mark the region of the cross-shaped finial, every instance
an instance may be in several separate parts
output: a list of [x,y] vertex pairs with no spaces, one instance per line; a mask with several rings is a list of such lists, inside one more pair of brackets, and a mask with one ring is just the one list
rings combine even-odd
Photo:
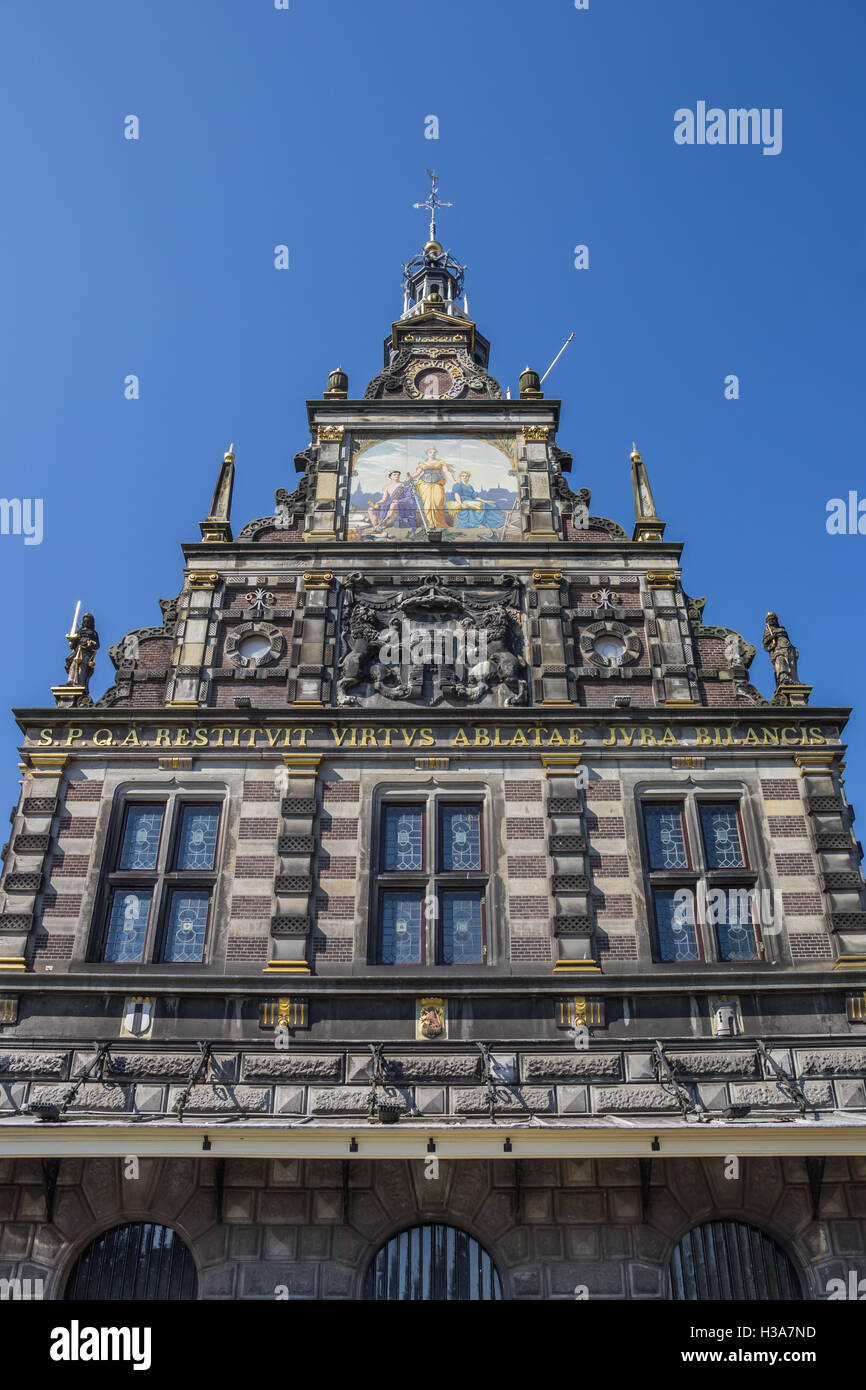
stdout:
[[427,168],[426,172],[431,181],[431,191],[424,203],[414,203],[413,208],[421,210],[426,210],[430,212],[430,222],[429,241],[436,241],[436,213],[439,208],[453,206],[453,204],[439,200],[438,195],[438,177],[435,173]]

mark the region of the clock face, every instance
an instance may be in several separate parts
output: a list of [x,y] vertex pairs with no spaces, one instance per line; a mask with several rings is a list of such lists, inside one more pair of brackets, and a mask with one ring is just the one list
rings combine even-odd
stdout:
[[604,659],[607,665],[612,666],[620,665],[625,652],[625,644],[618,636],[608,634],[599,637],[594,644],[594,649],[597,654]]

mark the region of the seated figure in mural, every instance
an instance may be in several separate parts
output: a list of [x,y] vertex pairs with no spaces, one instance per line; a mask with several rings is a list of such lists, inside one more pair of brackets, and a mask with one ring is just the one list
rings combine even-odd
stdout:
[[431,445],[426,448],[426,459],[418,462],[415,472],[409,476],[415,484],[424,514],[425,525],[428,530],[442,530],[452,524],[445,506],[446,483],[455,483],[454,475],[449,464],[438,457],[437,447]]
[[401,472],[393,469],[388,476],[388,481],[378,502],[369,503],[368,513],[374,528],[378,530],[390,526],[399,526],[414,530],[418,513],[417,501],[411,482],[401,480]]
[[453,526],[472,529],[484,526],[494,530],[506,526],[506,517],[497,505],[478,496],[476,489],[470,484],[471,473],[464,469],[448,495],[448,508]]

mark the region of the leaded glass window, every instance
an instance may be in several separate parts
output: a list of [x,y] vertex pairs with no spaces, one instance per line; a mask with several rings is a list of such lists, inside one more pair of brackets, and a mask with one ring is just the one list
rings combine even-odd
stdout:
[[212,894],[217,880],[217,859],[221,805],[187,800],[172,790],[159,801],[121,803],[110,839],[88,957],[114,964],[157,961],[196,965],[204,960]]
[[644,814],[649,855],[649,862],[651,870],[666,870],[687,868],[689,864],[683,816],[682,805],[658,804],[645,804]]
[[384,861],[383,868],[387,871],[422,871],[424,867],[424,813],[422,807],[395,805],[386,805],[384,809]]
[[163,955],[165,961],[184,963],[200,962],[203,958],[210,901],[210,893],[206,891],[191,892],[173,891],[170,896]]
[[143,960],[152,895],[148,890],[115,889],[111,897],[108,928],[105,946],[104,960],[117,963],[136,963]]
[[736,804],[725,805],[700,803],[700,815],[707,865],[711,869],[736,868],[746,867],[740,833],[738,812]]
[[374,903],[375,929],[370,945],[372,962],[385,965],[472,965],[487,962],[485,906],[489,880],[485,868],[483,802],[455,801],[436,789],[414,803],[385,799],[382,806],[379,843],[374,848]]
[[720,960],[751,960],[760,959],[756,929],[753,919],[751,895],[748,888],[734,888],[726,886],[716,892],[717,905],[713,913]]
[[701,955],[694,909],[694,898],[690,889],[667,889],[659,888],[654,891],[656,926],[660,960],[673,962],[700,960]]
[[422,927],[423,923],[423,895],[416,891],[387,890],[382,892],[381,913],[382,924],[381,941],[382,964],[420,964],[423,959]]
[[148,871],[156,868],[164,810],[163,805],[131,804],[127,808],[122,842],[117,864],[118,869],[133,871]]
[[444,964],[462,964],[481,963],[483,959],[483,900],[480,892],[444,891],[441,896],[442,908],[442,958]]
[[219,808],[214,806],[186,805],[182,808],[175,867],[179,871],[208,871],[213,869],[219,820]]
[[461,806],[446,804],[440,808],[441,826],[441,867],[443,871],[479,871],[482,867],[481,831],[480,807],[475,806]]
[[[754,903],[762,901],[758,872],[750,869],[741,805],[737,799],[707,800],[702,789],[683,789],[678,803],[648,800],[642,806],[647,848],[646,870],[654,923],[657,959],[673,962],[705,959],[709,962],[763,961],[765,948]],[[730,880],[741,880],[735,887]]]

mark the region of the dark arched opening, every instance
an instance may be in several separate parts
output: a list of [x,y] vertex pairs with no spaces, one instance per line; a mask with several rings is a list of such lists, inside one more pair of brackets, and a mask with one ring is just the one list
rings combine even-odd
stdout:
[[501,1283],[491,1257],[476,1240],[463,1230],[443,1224],[424,1224],[396,1234],[377,1252],[366,1273],[363,1294],[365,1300],[480,1301],[502,1299]]
[[788,1256],[767,1233],[744,1223],[726,1220],[707,1222],[686,1233],[674,1252],[669,1269],[669,1299],[686,1301],[723,1300],[801,1300],[803,1296],[798,1276]]
[[68,1300],[104,1301],[131,1300],[135,1301],[194,1300],[197,1296],[197,1275],[194,1260],[187,1246],[171,1228],[151,1223],[130,1223],[111,1228],[96,1238],[79,1256],[68,1280],[64,1297]]

